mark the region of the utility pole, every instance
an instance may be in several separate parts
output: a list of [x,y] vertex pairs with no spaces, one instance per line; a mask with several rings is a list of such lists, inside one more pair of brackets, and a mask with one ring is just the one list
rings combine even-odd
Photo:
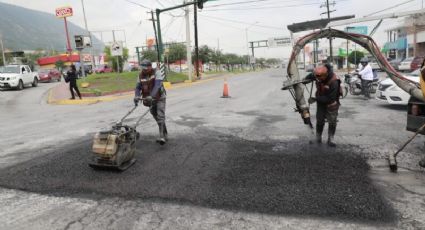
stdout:
[[196,78],[198,79],[200,78],[199,71],[199,53],[198,40],[198,36],[197,19],[197,6],[194,6],[194,27],[195,45],[195,60]]
[[[82,7],[84,19],[85,26],[86,32],[87,32],[91,42],[92,44],[93,42],[92,38],[91,33],[88,29],[87,21],[86,17],[84,4],[84,0],[81,0]],[[95,67],[94,59],[93,48],[93,44],[90,48],[91,62],[93,70]],[[84,63],[83,65],[83,73],[84,71]],[[94,70],[93,73],[95,72]]]
[[190,33],[190,29],[189,10],[189,6],[186,6],[185,9],[186,30],[186,45],[187,57],[188,75],[188,79],[191,83],[192,79],[192,75],[191,60],[191,48]]
[[[250,42],[250,47],[252,50],[252,59],[255,60],[254,47],[254,42]],[[257,64],[255,63],[253,63],[253,68],[254,72],[256,69],[255,65]]]
[[217,38],[217,57],[218,61],[217,59],[218,67],[218,71],[221,71],[220,54],[219,56],[220,52],[220,45],[219,38]]
[[0,36],[0,43],[2,51],[2,54],[3,66],[6,66],[6,61],[4,49],[3,43],[3,39],[1,33]]
[[[331,11],[329,7],[330,4],[334,6],[335,4],[335,2],[329,3],[329,0],[326,0],[326,4],[325,5],[321,5],[321,9],[322,7],[326,7],[327,8],[327,12],[321,13],[323,14],[327,14],[327,15],[329,22],[331,21],[330,18],[330,13],[336,11],[334,10]],[[330,61],[333,65],[333,53],[332,42],[332,38],[333,37],[329,36],[329,51],[330,57]]]
[[160,63],[160,54],[159,43],[157,34],[157,30],[155,24],[154,12],[152,10],[151,12],[151,18],[153,25],[154,32],[155,36],[155,40],[157,53],[157,62]]
[[250,66],[250,59],[249,48],[248,33],[248,28],[249,27],[245,28],[246,38],[247,57],[248,61],[247,59],[248,66]]
[[[184,1],[184,3],[183,4],[163,9],[157,9],[155,10],[157,18],[156,17],[157,25],[157,31],[159,47],[159,52],[160,56],[159,58],[162,63],[164,60],[163,52],[164,50],[162,40],[160,21],[160,14],[164,12],[172,10],[181,8],[186,7],[186,20],[187,34],[190,35],[190,29],[189,31],[190,26],[189,17],[189,10],[188,6],[193,5],[195,5],[201,9],[203,8],[203,4],[209,0],[197,0],[195,1],[188,1],[190,2]],[[191,61],[191,57],[190,50],[188,52],[188,61]],[[190,48],[190,37],[187,37],[188,42],[189,41],[188,45]],[[189,80],[191,80],[191,73],[189,70]],[[191,68],[191,64],[190,62],[188,66],[190,70]]]
[[[120,68],[119,61],[119,57],[121,56],[116,56],[117,58],[117,75],[118,73],[117,77],[119,74]],[[115,41],[115,30],[112,30],[113,39],[113,43],[115,43],[116,39]]]

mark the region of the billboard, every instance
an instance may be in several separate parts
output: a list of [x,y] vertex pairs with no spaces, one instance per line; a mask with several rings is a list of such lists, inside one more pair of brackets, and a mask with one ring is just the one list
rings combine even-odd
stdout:
[[369,34],[368,33],[368,27],[366,26],[354,26],[352,27],[346,27],[345,30],[346,32],[351,33],[355,33],[365,35]]
[[72,7],[67,6],[69,7],[64,7],[56,8],[56,17],[61,18],[73,16],[73,11]]

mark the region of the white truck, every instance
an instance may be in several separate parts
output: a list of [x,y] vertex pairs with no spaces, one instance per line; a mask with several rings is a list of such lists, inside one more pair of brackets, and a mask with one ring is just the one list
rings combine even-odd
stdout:
[[31,85],[35,88],[37,86],[39,81],[39,77],[37,72],[32,72],[29,66],[27,65],[20,65],[16,64],[18,65],[9,65],[2,67],[0,67],[0,88],[4,89],[5,88],[14,88],[20,90],[21,90],[27,85]]

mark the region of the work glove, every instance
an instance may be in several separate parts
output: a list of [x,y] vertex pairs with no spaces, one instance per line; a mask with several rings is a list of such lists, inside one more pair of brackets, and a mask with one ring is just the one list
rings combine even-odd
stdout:
[[316,79],[313,73],[308,74],[303,80],[302,78],[302,83],[305,84],[311,83],[311,82],[316,80]]
[[152,96],[148,96],[145,98],[143,99],[145,100],[150,103],[151,103],[153,99]]
[[304,117],[306,118],[302,118],[304,123],[304,124],[309,125],[311,124],[311,120],[310,117]]
[[308,103],[311,104],[315,103],[317,101],[316,98],[312,97],[311,97],[308,99]]
[[145,100],[143,102],[145,103],[142,103],[146,106],[151,106],[152,104],[153,99],[152,96],[148,96],[142,99]]
[[135,96],[133,100],[136,107],[137,105],[138,107],[139,100],[140,102],[140,97],[139,96]]

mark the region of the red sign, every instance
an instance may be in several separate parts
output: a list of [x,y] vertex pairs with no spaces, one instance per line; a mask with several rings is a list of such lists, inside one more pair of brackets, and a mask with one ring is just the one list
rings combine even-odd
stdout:
[[89,54],[83,54],[82,57],[83,61],[86,62],[91,62],[92,60],[91,55]]
[[56,17],[62,18],[67,17],[73,16],[73,9],[70,7],[60,7],[62,8],[57,8],[56,11]]
[[146,42],[148,47],[151,48],[155,43],[155,39],[153,38],[148,38]]

